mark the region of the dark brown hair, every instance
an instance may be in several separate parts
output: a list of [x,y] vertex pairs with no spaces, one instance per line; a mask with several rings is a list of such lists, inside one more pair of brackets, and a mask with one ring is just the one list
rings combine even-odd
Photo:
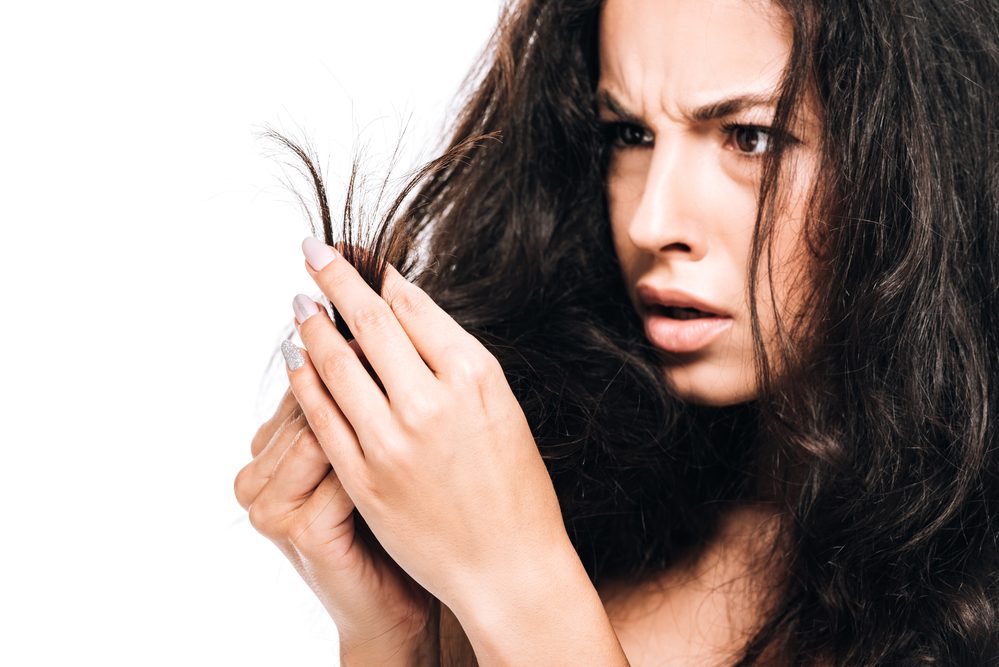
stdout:
[[[425,290],[499,359],[532,427],[558,494],[568,532],[592,581],[649,578],[708,541],[723,510],[756,497],[751,478],[765,473],[782,516],[780,554],[787,575],[756,635],[733,662],[749,666],[765,653],[789,664],[987,665],[999,663],[999,230],[998,27],[995,0],[931,1],[782,2],[795,33],[773,127],[787,130],[804,95],[814,95],[822,112],[821,168],[806,234],[814,261],[807,331],[788,329],[775,358],[767,359],[754,298],[752,311],[761,391],[756,401],[726,408],[689,406],[673,398],[625,291],[611,241],[603,183],[608,158],[595,109],[599,0],[525,0],[509,6],[481,63],[469,80],[472,89],[443,156],[416,174],[378,223],[371,254],[348,255],[379,290],[381,262],[389,262]],[[749,280],[754,291],[767,261],[785,150],[779,141],[765,159]],[[288,141],[310,170],[320,203],[321,236],[327,243],[356,242],[350,187],[342,221],[334,227],[319,173],[305,151]],[[441,610],[442,664],[475,663],[446,609]]]

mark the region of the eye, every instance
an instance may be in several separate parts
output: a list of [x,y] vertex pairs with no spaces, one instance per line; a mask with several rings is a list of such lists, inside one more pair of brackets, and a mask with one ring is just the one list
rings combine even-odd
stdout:
[[637,147],[651,145],[653,138],[652,133],[647,129],[632,123],[615,121],[601,123],[601,131],[605,144],[618,148]]
[[722,129],[732,137],[736,150],[748,157],[762,156],[769,149],[773,134],[769,128],[761,126],[732,124],[723,124]]

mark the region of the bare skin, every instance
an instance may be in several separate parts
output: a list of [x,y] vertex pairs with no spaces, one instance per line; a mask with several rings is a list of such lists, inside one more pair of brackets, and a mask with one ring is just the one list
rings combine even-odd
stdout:
[[[600,16],[600,120],[617,128],[606,186],[615,249],[629,293],[637,311],[641,313],[638,284],[681,290],[731,317],[732,325],[703,349],[676,356],[663,371],[682,400],[707,405],[730,405],[753,399],[757,393],[754,365],[755,350],[751,333],[748,271],[762,161],[770,143],[767,131],[775,111],[770,102],[709,118],[694,113],[726,99],[753,94],[770,99],[789,56],[791,35],[783,14],[770,3],[739,0],[607,0]],[[766,346],[771,350],[778,312],[783,319],[797,311],[809,264],[802,237],[806,201],[818,162],[818,116],[809,102],[791,129],[797,141],[786,155],[783,205],[774,238],[773,274],[764,271],[757,291]]]
[[[556,494],[526,418],[495,357],[414,284],[387,264],[381,294],[376,293],[344,256],[311,236],[303,241],[304,266],[356,336],[349,342],[340,334],[326,310],[304,294],[292,302],[304,349],[289,343],[282,346],[293,399],[285,400],[282,435],[261,432],[254,445],[254,460],[238,475],[234,488],[254,527],[282,549],[327,607],[340,630],[342,662],[353,664],[421,664],[432,655],[433,632],[426,636],[425,591],[447,606],[464,630],[480,665],[532,664],[628,664],[597,593],[567,535]],[[380,547],[377,551],[355,538],[351,511],[357,508]],[[303,414],[309,428],[299,428],[296,412]]]
[[[717,537],[701,551],[647,583],[615,582],[594,591],[563,530],[551,483],[500,369],[425,297],[393,276],[395,297],[381,303],[342,262],[329,260],[316,268],[309,259],[308,271],[347,320],[383,383],[377,386],[323,313],[297,320],[307,356],[288,373],[303,420],[270,447],[258,451],[268,464],[252,465],[237,481],[237,495],[253,516],[255,526],[282,546],[343,627],[384,664],[410,664],[425,644],[425,608],[411,581],[448,603],[465,630],[481,664],[609,664],[699,666],[730,663],[758,623],[781,570],[763,559],[772,535],[772,512],[764,506],[738,508],[725,517]],[[629,126],[610,163],[607,191],[614,246],[633,302],[638,282],[687,291],[728,313],[735,324],[706,348],[664,367],[664,374],[683,400],[709,405],[731,405],[756,397],[746,274],[755,213],[759,166],[773,107],[757,106],[704,121],[689,112],[737,95],[772,93],[789,52],[790,34],[773,5],[742,0],[606,0],[600,25],[600,82],[603,121]],[[777,314],[796,310],[794,289],[805,269],[800,242],[803,198],[815,160],[815,124],[804,114],[790,176],[790,207],[776,233],[775,268],[760,285],[764,333],[773,331]],[[397,567],[379,561],[379,567],[343,566],[343,552],[301,548],[300,515],[315,534],[314,546],[327,545],[355,504]],[[281,492],[296,460],[310,470],[311,487]],[[322,492],[341,501],[324,534],[303,507],[330,513]],[[373,613],[386,623],[375,638],[364,632]],[[482,392],[484,410],[462,408],[461,401]],[[382,391],[407,399],[388,402]],[[727,121],[742,128],[737,133],[723,127]],[[336,580],[309,575],[338,573]],[[506,508],[487,517],[483,509]],[[370,664],[367,653],[354,664]]]
[[[791,48],[791,33],[780,10],[771,3],[740,0],[606,0],[600,19],[600,119],[618,129],[608,172],[607,193],[615,249],[633,304],[639,309],[638,283],[682,290],[732,316],[733,326],[703,349],[677,357],[663,368],[667,379],[682,400],[719,407],[751,400],[757,395],[749,311],[748,269],[763,154],[767,151],[773,104],[752,105],[716,118],[699,117],[692,111],[740,95],[772,96]],[[765,559],[776,534],[773,510],[764,505],[739,507],[725,517],[717,537],[701,551],[647,583],[615,582],[601,587],[599,593],[627,657],[633,665],[730,665],[765,614],[768,591],[778,590],[781,568]],[[818,116],[812,107],[800,109],[785,174],[783,215],[776,230],[773,272],[763,275],[759,290],[761,321],[769,350],[777,318],[794,316],[809,263],[801,241],[806,199],[817,163]]]
[[[323,604],[334,621],[339,634],[341,665],[436,665],[436,639],[429,631],[429,606],[427,594],[381,550],[375,549],[355,533],[354,504],[343,488],[290,388],[282,399],[273,417],[259,427],[251,446],[252,461],[239,472],[234,483],[237,500],[249,512],[252,525],[278,546]],[[360,355],[357,345],[351,347]]]
[[766,553],[776,534],[773,510],[763,505],[742,507],[729,513],[723,520],[718,536],[702,552],[659,575],[655,580],[642,584],[631,582],[612,582],[598,588],[611,622],[632,667],[677,666],[719,667],[730,664],[755,629],[767,602],[766,592],[775,590],[774,569],[765,564]]
[[[728,651],[738,650],[759,614],[760,592],[772,584],[755,564],[773,537],[772,510],[764,506],[738,508],[724,519],[717,538],[699,555],[663,573],[654,581],[639,586],[631,582],[610,582],[598,588],[598,594],[622,648],[633,667],[657,665],[723,665],[730,661]],[[419,590],[393,562],[365,566],[349,572],[347,555],[337,556],[328,548],[322,551],[309,547],[299,530],[290,530],[295,545],[286,552],[336,620],[341,636],[341,664],[436,664],[434,639],[425,625],[426,601],[411,594]],[[305,478],[300,465],[315,467],[314,478],[330,473],[330,467],[289,389],[273,419],[264,424],[254,441],[254,462],[241,472],[237,485],[241,501],[248,507],[266,485],[293,471],[293,457],[281,456],[287,450],[305,451],[315,449],[314,463],[300,463],[295,476]],[[334,506],[321,498],[321,488],[296,498],[291,507],[307,511],[314,498],[329,512]],[[348,586],[358,589],[358,605],[348,608]],[[385,569],[374,577],[378,585],[365,583],[365,576],[379,568]],[[342,511],[348,514],[353,505],[344,494]],[[315,527],[315,511],[307,512],[307,523]],[[257,469],[269,477],[255,482]],[[356,618],[366,618],[361,626],[350,625]],[[275,542],[284,547],[286,538],[274,536]],[[375,564],[376,553],[363,556]]]

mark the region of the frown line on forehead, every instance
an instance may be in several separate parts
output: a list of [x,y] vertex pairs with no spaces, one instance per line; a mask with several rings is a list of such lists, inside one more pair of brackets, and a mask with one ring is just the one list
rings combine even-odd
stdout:
[[[681,108],[680,113],[689,123],[702,123],[726,118],[751,108],[766,107],[776,107],[777,97],[771,92],[747,92],[712,102],[692,109],[686,108]],[[598,102],[626,122],[642,123],[641,114],[629,109],[606,88],[601,88],[597,94]]]

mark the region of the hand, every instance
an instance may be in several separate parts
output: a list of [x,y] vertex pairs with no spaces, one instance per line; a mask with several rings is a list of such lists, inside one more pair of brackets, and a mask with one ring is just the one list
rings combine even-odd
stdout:
[[274,416],[260,427],[251,443],[252,461],[239,471],[234,483],[237,500],[248,512],[253,526],[276,544],[323,603],[337,627],[340,637],[341,662],[354,661],[358,664],[419,664],[437,664],[426,652],[433,652],[436,637],[430,635],[428,595],[377,547],[356,534],[352,502],[317,441],[290,389],[283,398]]
[[556,494],[525,417],[496,358],[415,285],[387,265],[382,298],[370,288],[350,263],[328,246],[310,237],[303,243],[308,271],[349,327],[382,387],[371,375],[323,309],[302,294],[295,298],[296,321],[307,351],[289,350],[289,380],[303,412],[356,507],[388,554],[421,585],[461,616],[460,612],[479,600],[489,601],[523,588],[523,578],[564,560],[564,554],[573,550],[564,526]]

